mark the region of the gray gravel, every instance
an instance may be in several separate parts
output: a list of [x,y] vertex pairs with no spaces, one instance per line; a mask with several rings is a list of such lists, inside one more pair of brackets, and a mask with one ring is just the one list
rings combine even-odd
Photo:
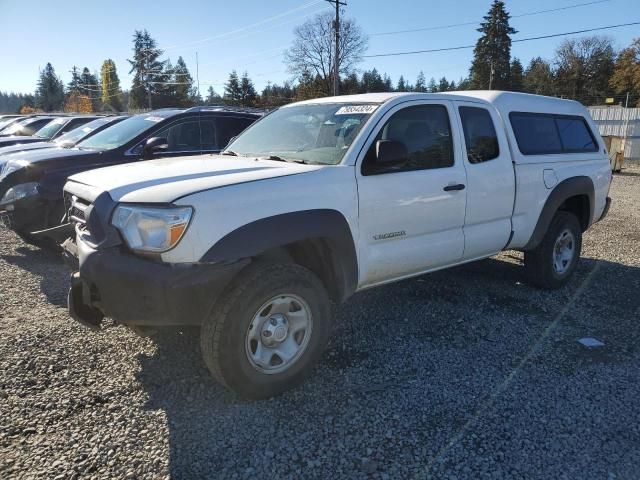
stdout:
[[[535,290],[523,283],[520,255],[509,251],[498,258],[368,291],[337,308],[333,342],[314,376],[301,387],[278,398],[260,402],[243,402],[216,385],[210,378],[198,353],[197,331],[162,330],[154,340],[139,338],[127,329],[113,326],[98,335],[70,322],[64,308],[68,271],[55,256],[33,249],[8,232],[0,232],[0,478],[414,478],[640,479],[640,167],[616,176],[612,191],[615,202],[609,217],[586,234],[583,258],[574,281],[565,289],[552,293]],[[593,337],[606,343],[602,348],[588,349],[577,343],[581,337]]]

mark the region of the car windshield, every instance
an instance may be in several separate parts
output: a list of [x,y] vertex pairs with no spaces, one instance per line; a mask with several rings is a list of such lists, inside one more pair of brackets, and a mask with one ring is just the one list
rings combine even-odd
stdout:
[[136,115],[114,125],[109,127],[85,140],[78,143],[77,147],[81,148],[101,150],[106,150],[120,147],[152,127],[159,122],[166,118],[152,115],[154,114],[145,114],[143,115]]
[[102,118],[91,121],[72,130],[62,135],[54,141],[56,144],[63,145],[74,145],[80,141],[92,132],[106,124],[118,121],[108,117],[106,118]]
[[29,124],[30,123],[31,123],[36,119],[27,119],[20,121],[13,124],[8,127],[4,130],[2,132],[3,135],[13,135],[21,131],[22,127]]
[[9,119],[4,119],[0,120],[0,133],[2,133],[2,130],[7,127],[11,124],[14,123],[18,123],[15,118],[7,118]]
[[46,124],[41,128],[34,133],[34,136],[45,139],[51,138],[61,127],[63,125],[68,121],[64,118],[59,118],[53,120]]
[[253,125],[228,146],[227,151],[243,156],[273,156],[289,161],[301,161],[306,163],[327,164],[334,165],[340,163],[344,155],[362,127],[378,106],[377,104],[341,104],[307,104],[281,108]]

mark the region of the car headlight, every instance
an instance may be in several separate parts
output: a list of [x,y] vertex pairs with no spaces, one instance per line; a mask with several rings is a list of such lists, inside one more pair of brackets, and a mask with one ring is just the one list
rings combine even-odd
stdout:
[[5,161],[0,170],[0,179],[3,179],[11,173],[28,165],[30,163],[23,160],[9,160]]
[[15,186],[8,189],[5,194],[0,201],[0,205],[11,203],[26,197],[38,194],[38,190],[39,184],[36,182],[30,182],[28,183],[20,184]]
[[130,249],[137,251],[159,253],[166,251],[174,247],[179,242],[187,228],[193,213],[192,207],[155,207],[120,205],[115,209],[112,219],[112,223],[121,233]]

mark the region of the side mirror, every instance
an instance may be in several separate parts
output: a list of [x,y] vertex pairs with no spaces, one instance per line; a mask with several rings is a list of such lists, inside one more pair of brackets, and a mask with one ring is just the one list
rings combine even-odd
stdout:
[[143,148],[142,154],[143,158],[147,159],[152,158],[153,154],[159,151],[167,149],[169,145],[167,139],[162,137],[152,137],[147,140]]
[[407,162],[409,158],[409,153],[405,144],[401,142],[393,140],[378,140],[376,144],[376,166],[381,167],[395,167],[400,166]]

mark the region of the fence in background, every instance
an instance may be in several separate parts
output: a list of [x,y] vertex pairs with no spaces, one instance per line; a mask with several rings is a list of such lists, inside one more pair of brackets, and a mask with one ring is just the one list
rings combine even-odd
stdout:
[[625,150],[624,154],[625,160],[640,161],[640,108],[625,108],[618,106],[612,106],[608,107],[589,107],[589,111],[593,119],[598,126],[601,135],[626,138]]

